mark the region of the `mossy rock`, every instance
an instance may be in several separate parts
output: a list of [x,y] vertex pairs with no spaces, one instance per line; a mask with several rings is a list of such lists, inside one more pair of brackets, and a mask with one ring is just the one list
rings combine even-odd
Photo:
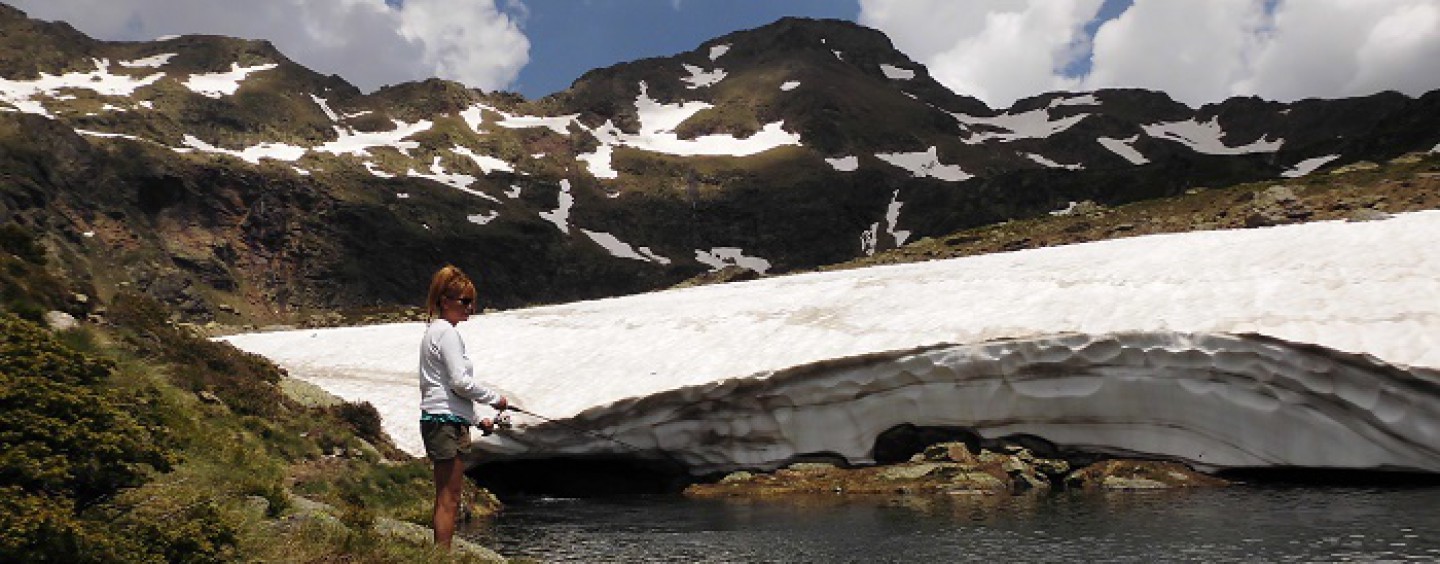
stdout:
[[1088,490],[1141,490],[1224,486],[1230,483],[1225,480],[1197,472],[1180,463],[1167,461],[1127,460],[1106,460],[1086,467],[1071,473],[1065,480],[1066,488]]

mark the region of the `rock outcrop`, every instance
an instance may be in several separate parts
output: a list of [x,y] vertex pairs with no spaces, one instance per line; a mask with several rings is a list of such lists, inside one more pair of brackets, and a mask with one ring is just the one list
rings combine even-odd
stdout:
[[1106,460],[1081,469],[1065,477],[1064,483],[1067,489],[1142,490],[1221,486],[1228,482],[1215,477],[1195,472],[1186,466],[1172,462],[1121,460]]
[[1163,489],[1179,487],[1214,487],[1228,485],[1227,481],[1196,472],[1179,463],[1135,460],[1106,460],[1072,471],[1068,461],[1035,457],[1028,449],[1010,446],[997,453],[986,449],[974,455],[963,442],[934,444],[909,461],[895,464],[846,469],[825,463],[797,463],[768,473],[734,472],[713,483],[698,483],[685,488],[686,495],[697,497],[738,497],[761,498],[811,494],[884,495],[926,495],[1046,493],[1063,489],[1099,489],[1120,490]]

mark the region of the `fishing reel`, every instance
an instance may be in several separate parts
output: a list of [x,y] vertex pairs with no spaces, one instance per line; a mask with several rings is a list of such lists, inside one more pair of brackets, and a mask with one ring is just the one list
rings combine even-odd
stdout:
[[481,419],[475,426],[480,429],[482,436],[488,436],[494,434],[496,430],[509,430],[513,426],[509,415],[502,412],[492,418]]

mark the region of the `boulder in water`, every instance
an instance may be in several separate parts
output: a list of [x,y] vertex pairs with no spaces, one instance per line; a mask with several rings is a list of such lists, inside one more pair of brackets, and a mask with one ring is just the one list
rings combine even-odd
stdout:
[[1131,460],[1106,460],[1086,467],[1071,473],[1065,480],[1066,488],[1093,490],[1140,490],[1224,486],[1230,483],[1225,480],[1197,472],[1180,463],[1165,461]]

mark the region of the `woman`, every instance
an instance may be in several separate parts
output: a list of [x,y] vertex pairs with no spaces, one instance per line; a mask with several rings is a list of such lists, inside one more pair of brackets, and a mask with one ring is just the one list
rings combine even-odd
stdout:
[[436,544],[446,548],[451,547],[464,479],[461,455],[469,452],[471,447],[469,427],[477,421],[473,402],[488,404],[502,412],[508,405],[507,399],[498,393],[477,383],[473,376],[473,365],[466,353],[465,346],[455,326],[468,318],[475,308],[476,290],[472,281],[457,267],[446,265],[432,277],[427,299],[427,317],[430,321],[420,349],[419,377],[421,396],[421,433],[427,454],[433,460],[436,495],[432,517]]

